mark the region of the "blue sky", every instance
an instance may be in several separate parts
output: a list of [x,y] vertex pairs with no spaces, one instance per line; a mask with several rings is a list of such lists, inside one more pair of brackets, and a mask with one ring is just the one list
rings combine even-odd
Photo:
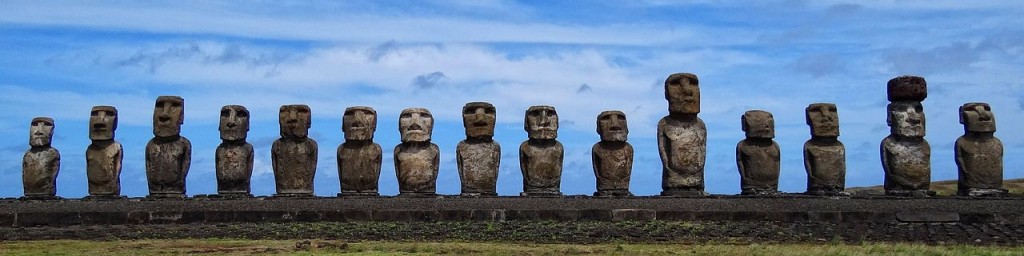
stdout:
[[833,102],[839,106],[842,140],[847,148],[847,186],[878,185],[883,181],[877,145],[889,133],[885,121],[885,82],[904,73],[923,76],[929,81],[929,98],[923,103],[928,120],[927,137],[932,146],[932,180],[956,179],[952,142],[963,133],[956,111],[962,103],[979,101],[991,103],[1006,151],[1005,178],[1024,178],[1024,137],[1013,131],[1024,124],[1024,9],[1024,3],[1015,1],[601,1],[3,1],[0,5],[0,127],[0,197],[22,196],[20,160],[27,147],[29,121],[36,116],[52,116],[56,123],[54,145],[62,154],[62,168],[58,180],[58,195],[71,198],[87,195],[84,152],[88,144],[87,123],[91,105],[114,105],[120,110],[117,138],[124,146],[123,194],[145,196],[144,146],[152,136],[152,105],[158,95],[181,95],[187,103],[183,134],[193,142],[193,163],[186,183],[189,195],[215,193],[214,150],[220,142],[217,125],[220,106],[234,104],[247,105],[253,118],[249,139],[256,151],[253,194],[272,195],[274,184],[270,161],[270,144],[278,137],[277,110],[283,104],[310,104],[314,119],[310,135],[320,144],[315,190],[318,195],[333,195],[339,191],[335,153],[342,140],[341,117],[345,106],[369,105],[380,113],[376,140],[385,150],[380,188],[383,195],[398,194],[391,149],[398,143],[397,118],[402,108],[428,107],[437,120],[433,140],[442,149],[438,193],[458,194],[459,186],[454,147],[464,136],[460,114],[463,103],[488,100],[498,108],[497,140],[504,148],[497,189],[501,195],[515,195],[523,189],[516,148],[527,137],[522,125],[524,111],[531,105],[555,105],[561,120],[560,140],[566,147],[562,189],[567,194],[592,194],[596,187],[588,150],[600,138],[595,132],[595,116],[606,109],[626,112],[636,153],[631,190],[640,196],[660,193],[661,170],[655,141],[656,121],[668,113],[661,84],[670,73],[689,72],[699,75],[702,89],[702,118],[707,124],[709,139],[705,176],[709,193],[730,194],[740,192],[733,147],[743,138],[739,116],[748,109],[772,111],[782,152],[781,191],[802,192],[807,188],[800,147],[810,137],[802,109],[814,102]]

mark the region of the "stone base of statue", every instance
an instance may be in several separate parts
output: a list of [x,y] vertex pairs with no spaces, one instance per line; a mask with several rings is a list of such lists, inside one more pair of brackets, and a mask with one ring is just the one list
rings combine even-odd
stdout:
[[115,200],[126,199],[127,197],[126,196],[118,195],[88,195],[90,196],[86,196],[82,199],[85,201],[90,201]]
[[378,197],[380,196],[378,192],[376,191],[341,191],[343,192],[337,194],[337,197],[350,197],[348,198],[355,197]]
[[804,194],[809,195],[815,196],[832,197],[849,197],[851,194],[847,192],[840,190],[820,189],[822,190],[809,190]]
[[593,194],[596,197],[631,197],[634,195],[627,189],[608,189],[604,190],[599,190]]
[[316,196],[312,193],[278,193],[271,196],[274,198],[313,198]]
[[26,195],[24,196],[19,198],[19,200],[61,200],[62,198],[57,196],[51,195]]
[[146,199],[160,200],[167,199],[185,199],[186,195],[182,193],[151,193],[150,195],[146,196]]
[[764,188],[746,188],[741,191],[741,195],[756,196],[777,196],[782,194],[775,188],[770,187],[766,187]]
[[663,190],[660,194],[660,196],[665,197],[705,197],[709,194],[702,190],[692,189],[669,189],[667,190]]
[[400,197],[413,198],[420,198],[437,197],[437,194],[434,192],[401,192],[396,196]]
[[884,194],[888,196],[905,197],[916,197],[914,198],[929,197],[936,196],[936,192],[929,190],[887,190]]
[[252,194],[243,192],[231,192],[229,193],[222,193],[207,195],[208,198],[233,199],[251,198],[255,197]]
[[533,190],[521,192],[520,195],[522,197],[561,197],[564,195],[555,189],[551,189],[553,190]]
[[474,198],[485,197],[497,197],[497,193],[495,192],[462,192],[461,194],[460,192],[460,197],[470,197]]
[[959,190],[958,193],[959,196],[978,197],[1003,197],[1008,194],[1008,190],[1004,189],[976,189],[972,188],[972,189],[963,190]]

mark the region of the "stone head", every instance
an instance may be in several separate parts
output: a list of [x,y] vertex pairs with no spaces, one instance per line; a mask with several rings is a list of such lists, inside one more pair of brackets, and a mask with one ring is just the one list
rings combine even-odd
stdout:
[[991,111],[991,107],[986,103],[966,103],[959,108],[960,116],[960,123],[963,124],[966,132],[995,132],[996,128],[994,115]]
[[117,109],[112,106],[94,106],[91,111],[89,126],[89,136],[91,140],[112,140],[115,136],[115,131],[117,128],[118,120]]
[[308,130],[311,126],[311,109],[306,105],[284,105],[280,107],[279,114],[280,134],[282,138],[297,139],[308,138]]
[[524,127],[528,134],[528,139],[538,139],[545,140],[557,138],[558,118],[555,108],[551,106],[531,106],[526,112],[524,124]]
[[810,126],[812,136],[817,137],[839,137],[839,118],[836,105],[829,103],[815,103],[810,105],[805,109],[806,119],[806,123]]
[[496,119],[496,109],[492,104],[484,102],[469,102],[463,108],[462,117],[467,138],[493,138]]
[[677,73],[669,76],[665,82],[665,97],[669,105],[669,113],[696,114],[700,112],[700,90],[698,80],[696,75],[689,73]]
[[246,107],[238,105],[227,105],[222,107],[220,115],[220,122],[219,126],[220,136],[222,140],[231,141],[245,141],[250,125],[250,117],[249,112]]
[[153,118],[154,129],[153,131],[155,136],[160,137],[171,137],[180,135],[180,129],[184,119],[184,101],[181,97],[175,96],[159,96],[156,101]]
[[376,112],[373,108],[364,106],[346,107],[342,121],[342,129],[346,140],[362,141],[364,140],[368,141],[373,139],[377,123],[377,116]]
[[51,144],[54,127],[54,122],[52,118],[44,117],[37,117],[32,119],[31,123],[30,132],[30,140],[29,144],[33,147],[43,147],[50,146]]
[[746,111],[741,117],[742,129],[744,131],[747,138],[760,138],[771,139],[775,137],[774,126],[774,118],[770,112],[759,110]]
[[887,124],[891,127],[891,133],[895,135],[906,137],[925,137],[925,117],[921,103],[914,101],[900,101],[888,104]]
[[399,125],[399,129],[401,136],[401,140],[403,143],[408,142],[429,142],[431,139],[432,129],[434,124],[434,120],[429,110],[422,108],[407,108],[402,111],[400,115]]
[[887,84],[887,94],[889,102],[900,101],[923,101],[927,96],[927,85],[924,78],[916,76],[901,76],[889,80]]
[[625,114],[620,111],[604,111],[597,116],[597,133],[601,136],[601,141],[616,142],[623,142],[627,140],[628,130],[627,122]]

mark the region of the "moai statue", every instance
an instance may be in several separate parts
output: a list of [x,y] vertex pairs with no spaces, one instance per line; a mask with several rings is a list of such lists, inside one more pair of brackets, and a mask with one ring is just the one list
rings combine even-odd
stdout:
[[219,129],[222,142],[217,148],[215,156],[218,194],[224,197],[252,197],[250,183],[253,170],[254,154],[253,146],[246,140],[250,125],[249,112],[244,106],[236,105],[228,105],[221,108]]
[[520,195],[524,196],[561,196],[560,185],[564,153],[564,149],[561,143],[557,141],[558,117],[554,107],[548,106],[532,106],[526,111],[524,127],[528,134],[528,140],[523,142],[519,148],[520,162],[520,167],[523,174],[524,190]]
[[380,145],[373,142],[377,121],[377,114],[373,108],[362,106],[348,107],[344,113],[342,121],[342,129],[346,140],[338,147],[337,154],[338,169],[341,187],[341,192],[337,196],[378,196],[378,186],[382,160],[382,149]]
[[60,156],[59,151],[51,146],[52,138],[55,126],[53,119],[46,117],[37,117],[32,119],[31,123],[29,140],[30,148],[24,155],[23,160],[23,182],[24,194],[26,199],[57,199],[56,194],[56,178],[59,172],[60,166]]
[[925,134],[925,117],[921,103],[927,96],[926,83],[924,78],[913,76],[902,76],[889,80],[887,86],[887,91],[889,103],[887,107],[887,123],[891,128],[891,134],[881,141],[881,158],[885,176],[884,187],[887,195],[921,197],[935,195],[934,191],[929,191],[930,181],[930,146],[924,138]]
[[399,196],[434,196],[436,192],[436,181],[439,169],[439,149],[437,145],[431,142],[432,130],[434,121],[429,110],[422,108],[408,108],[401,112],[399,123],[399,130],[401,137],[401,143],[395,147],[394,152],[395,167],[399,186]]
[[704,187],[704,170],[706,154],[707,131],[704,122],[697,116],[700,111],[700,91],[696,75],[688,73],[677,73],[669,76],[665,82],[665,96],[669,106],[669,115],[661,119],[658,124],[658,147],[663,166],[662,196],[705,196]]
[[86,150],[86,165],[89,195],[86,199],[105,199],[120,198],[120,175],[122,168],[123,149],[121,144],[115,141],[115,132],[118,123],[117,108],[110,106],[94,106],[91,111],[89,126],[89,137],[92,142]]
[[597,191],[594,196],[633,196],[629,191],[629,185],[632,168],[634,152],[633,147],[627,142],[628,128],[625,114],[620,111],[604,111],[597,116],[597,132],[600,136],[600,141],[592,147],[592,161],[597,183]]
[[279,116],[280,132],[281,138],[272,143],[272,162],[276,185],[276,197],[310,197],[314,196],[313,182],[317,163],[318,149],[316,141],[308,137],[308,131],[311,126],[311,109],[306,105],[284,105],[280,107]]
[[955,145],[955,159],[958,169],[959,178],[958,187],[958,196],[1004,196],[1007,192],[1003,187],[1003,146],[1000,140],[993,135],[996,130],[994,115],[991,111],[991,107],[986,103],[967,103],[960,107],[960,123],[964,125],[965,134],[957,139]]
[[180,132],[184,117],[184,102],[182,98],[177,96],[159,96],[156,101],[153,118],[153,132],[155,136],[146,146],[146,169],[150,198],[185,198],[185,180],[190,166],[191,150],[191,143],[187,138],[180,136]]
[[458,168],[462,186],[461,196],[497,196],[496,185],[501,155],[501,149],[499,144],[493,140],[496,117],[496,109],[492,104],[484,102],[472,102],[465,105],[462,113],[466,138],[458,144],[456,152]]
[[746,138],[737,144],[736,153],[736,160],[741,179],[741,195],[771,195],[778,194],[778,181],[780,173],[780,148],[774,140],[774,120],[771,113],[759,110],[752,110],[744,113],[741,119],[742,125]]
[[806,122],[810,127],[812,137],[804,144],[803,151],[805,169],[808,177],[807,186],[807,194],[825,196],[849,196],[845,191],[845,176],[846,172],[845,155],[845,146],[838,140],[839,132],[839,119],[836,105],[829,103],[814,103],[805,108]]

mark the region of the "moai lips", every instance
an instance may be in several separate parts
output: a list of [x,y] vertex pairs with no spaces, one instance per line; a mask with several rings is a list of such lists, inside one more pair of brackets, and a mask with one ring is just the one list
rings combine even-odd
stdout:
[[312,197],[314,193],[313,183],[317,161],[318,147],[316,141],[308,137],[308,130],[311,126],[311,109],[305,105],[283,105],[279,112],[280,138],[273,143],[271,151],[277,193],[275,197]]
[[459,143],[456,151],[458,168],[462,187],[461,196],[496,196],[496,185],[501,153],[500,145],[493,140],[494,130],[496,119],[496,110],[494,106],[485,102],[472,102],[465,105],[462,112],[464,127],[467,138]]
[[558,116],[553,106],[532,106],[526,111],[524,127],[528,134],[529,139],[520,145],[520,167],[523,174],[524,190],[520,195],[527,196],[561,196],[560,184],[564,154],[563,145],[557,141]]
[[251,192],[250,182],[253,169],[254,155],[252,144],[246,142],[247,134],[250,125],[249,112],[244,106],[234,105],[228,105],[221,108],[219,129],[222,142],[217,148],[215,158],[218,189],[218,195],[226,197],[251,197]]
[[696,75],[688,73],[677,73],[669,76],[665,82],[665,97],[668,102],[669,114],[661,119],[658,124],[658,147],[663,169],[662,176],[662,196],[704,196],[704,170],[706,155],[707,130],[704,123],[697,115],[700,111],[700,89]]
[[337,153],[338,168],[341,185],[341,192],[338,196],[378,196],[378,185],[382,160],[382,150],[379,144],[372,142],[377,124],[377,114],[373,108],[361,106],[346,108],[342,120],[342,130],[344,134],[345,140],[338,148]]
[[741,193],[745,195],[771,195],[778,194],[778,181],[780,170],[780,148],[773,140],[774,136],[774,118],[768,111],[752,110],[744,113],[741,119],[743,129],[746,133],[746,138],[738,143],[736,151],[737,157],[737,164],[741,177]]
[[53,119],[46,117],[36,117],[31,121],[29,130],[30,135],[29,139],[30,149],[24,154],[22,170],[24,195],[29,199],[56,199],[56,180],[60,167],[60,154],[51,144],[54,128],[54,123]]
[[594,196],[633,196],[629,191],[629,184],[633,161],[633,147],[627,142],[628,128],[625,114],[620,111],[605,111],[597,116],[597,131],[602,139],[592,147],[592,159],[595,175],[597,179],[597,191]]
[[427,109],[419,108],[409,108],[402,111],[399,121],[399,130],[401,134],[402,143],[396,146],[394,150],[394,156],[399,186],[399,196],[434,196],[436,192],[436,181],[439,169],[439,149],[436,144],[430,142],[432,130],[434,123],[433,117]]
[[123,149],[121,144],[114,140],[115,131],[118,123],[117,109],[111,106],[94,106],[90,112],[89,133],[92,142],[86,150],[86,166],[89,195],[86,199],[97,199],[120,198],[120,175],[122,168]]
[[184,102],[182,98],[177,96],[159,96],[156,101],[153,118],[153,132],[155,136],[146,146],[146,171],[151,198],[185,198],[185,181],[190,167],[191,153],[191,144],[188,139],[180,135],[180,128],[183,123],[184,115]]
[[839,132],[839,118],[836,105],[827,103],[810,104],[805,110],[806,122],[810,126],[812,138],[805,143],[803,148],[804,164],[808,177],[807,194],[826,196],[846,196],[845,189],[845,176],[846,172],[845,157],[845,146],[838,140]]
[[993,196],[997,197],[1006,195],[1007,191],[1003,187],[1003,145],[999,139],[994,136],[995,128],[995,119],[990,106],[985,103],[967,103],[960,107],[960,123],[964,125],[965,134],[957,139],[954,146],[955,158],[958,169],[958,195],[963,196],[982,197]]

